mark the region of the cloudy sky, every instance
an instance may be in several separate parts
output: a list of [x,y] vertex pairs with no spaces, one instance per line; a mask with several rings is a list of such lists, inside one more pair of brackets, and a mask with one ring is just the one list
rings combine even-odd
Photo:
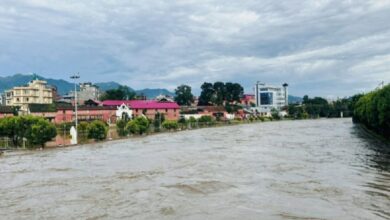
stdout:
[[115,81],[125,84],[137,89],[146,87],[174,89],[178,84],[190,84],[197,92],[203,81],[231,81],[241,83],[249,94],[257,80],[273,84],[290,83],[290,93],[297,95],[320,95],[326,97],[340,97],[374,89],[381,81],[390,82],[390,0],[243,0],[238,1],[214,0],[96,0],[92,1],[72,0],[0,0],[0,76],[6,76],[18,73],[37,73],[46,77],[67,79],[71,73],[80,72],[83,80],[92,82]]

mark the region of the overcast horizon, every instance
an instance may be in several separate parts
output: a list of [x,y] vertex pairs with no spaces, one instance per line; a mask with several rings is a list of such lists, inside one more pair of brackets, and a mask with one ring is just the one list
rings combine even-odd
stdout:
[[18,73],[36,73],[48,78],[69,80],[69,74],[80,72],[83,81],[100,82],[114,81],[136,89],[149,88],[165,88],[171,90],[181,84],[189,84],[198,94],[200,85],[204,82],[226,81],[237,82],[244,86],[246,93],[250,93],[256,81],[277,85],[287,82],[290,86],[290,94],[298,96],[308,95],[331,98],[348,96],[358,93],[373,90],[382,82],[390,83],[390,0],[301,1],[295,0],[284,1],[260,0],[231,1],[209,0],[165,1],[161,0],[129,1],[100,1],[4,0],[0,4],[0,76],[8,76]]

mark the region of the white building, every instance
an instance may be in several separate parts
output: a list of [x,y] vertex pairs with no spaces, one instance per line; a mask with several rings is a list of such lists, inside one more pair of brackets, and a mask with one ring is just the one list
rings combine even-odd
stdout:
[[256,106],[258,110],[262,113],[269,113],[273,109],[280,111],[283,107],[288,105],[288,84],[285,83],[281,86],[277,86],[267,85],[263,83],[257,82],[255,86],[255,94]]

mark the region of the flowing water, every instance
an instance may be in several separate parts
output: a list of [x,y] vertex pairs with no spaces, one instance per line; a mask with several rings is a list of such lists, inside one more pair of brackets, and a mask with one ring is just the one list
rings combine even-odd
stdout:
[[206,219],[390,219],[390,148],[389,144],[371,138],[364,134],[347,119],[325,119],[321,120],[289,121],[264,123],[186,131],[82,146],[50,150],[9,154],[0,158],[0,219]]

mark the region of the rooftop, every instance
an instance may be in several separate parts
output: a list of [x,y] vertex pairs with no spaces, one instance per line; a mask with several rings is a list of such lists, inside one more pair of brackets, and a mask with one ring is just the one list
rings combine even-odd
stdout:
[[103,106],[119,106],[123,104],[125,104],[131,108],[134,109],[180,109],[180,106],[175,102],[161,102],[154,100],[107,100],[102,102]]

